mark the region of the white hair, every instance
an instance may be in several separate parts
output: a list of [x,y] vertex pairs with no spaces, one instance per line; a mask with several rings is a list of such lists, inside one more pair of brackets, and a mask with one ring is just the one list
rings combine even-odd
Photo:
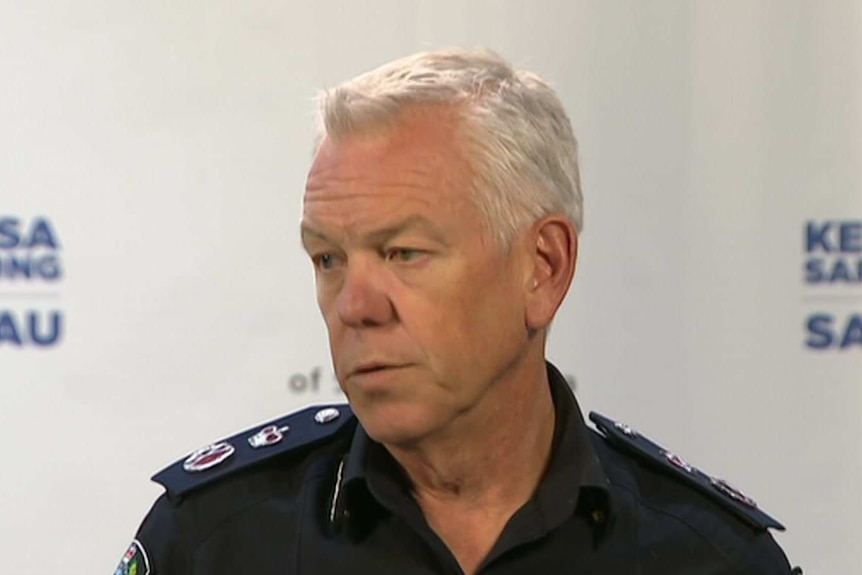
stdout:
[[567,216],[580,233],[583,223],[583,210],[577,158],[577,145],[568,116],[554,90],[535,73],[515,69],[498,55],[486,50],[453,49],[420,53],[391,62],[322,93],[319,142],[328,137],[337,138],[379,128],[396,127],[400,116],[410,106],[426,104],[451,105],[460,115],[463,135],[471,155],[467,160],[475,175],[474,195],[491,233],[506,246],[519,231],[545,216],[557,214]]

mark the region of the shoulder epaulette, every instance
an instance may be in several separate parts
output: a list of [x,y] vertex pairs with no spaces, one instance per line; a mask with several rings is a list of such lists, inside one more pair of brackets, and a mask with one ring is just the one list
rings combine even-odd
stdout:
[[153,476],[152,480],[164,486],[172,496],[182,496],[206,484],[248,468],[273,457],[315,444],[335,435],[339,431],[356,420],[348,404],[313,406],[208,445],[193,452],[185,458],[169,466]]
[[610,419],[592,411],[588,417],[610,443],[634,458],[661,469],[702,493],[756,529],[774,528],[781,531],[785,529],[783,525],[758,507],[756,502],[724,480],[709,475],[689,464],[679,456],[654,443],[627,425]]

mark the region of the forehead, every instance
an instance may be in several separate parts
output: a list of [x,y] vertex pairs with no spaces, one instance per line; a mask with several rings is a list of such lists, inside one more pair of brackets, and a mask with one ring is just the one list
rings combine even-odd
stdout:
[[[323,139],[308,177],[304,201],[303,227],[315,227],[329,223],[344,226],[363,220],[397,217],[401,213],[416,210],[463,210],[464,205],[472,202],[472,175],[465,153],[457,121],[451,113],[421,110],[404,114],[394,128],[383,131]],[[339,221],[326,222],[334,217]]]

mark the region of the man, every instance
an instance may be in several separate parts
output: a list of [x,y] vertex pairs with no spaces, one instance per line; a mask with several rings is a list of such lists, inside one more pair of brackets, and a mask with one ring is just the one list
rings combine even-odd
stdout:
[[589,430],[562,375],[544,359],[548,329],[569,288],[575,272],[582,212],[575,142],[567,116],[552,89],[534,74],[512,70],[506,62],[487,52],[447,51],[414,55],[361,76],[324,95],[320,143],[308,178],[301,229],[302,242],[314,265],[319,305],[327,326],[335,372],[350,405],[309,409],[199,450],[154,478],[167,487],[121,562],[116,573],[167,575],[203,574],[462,573],[699,574],[790,574],[792,569],[766,529],[780,526],[742,493],[692,467],[624,425],[594,415],[601,434]]

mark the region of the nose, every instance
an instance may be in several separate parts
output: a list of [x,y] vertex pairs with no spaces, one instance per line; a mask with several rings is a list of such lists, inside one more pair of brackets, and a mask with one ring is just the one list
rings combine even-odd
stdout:
[[336,302],[336,311],[341,322],[351,327],[371,327],[384,325],[394,318],[394,310],[391,301],[382,285],[381,270],[377,270],[371,262],[354,261],[348,264],[343,283]]

